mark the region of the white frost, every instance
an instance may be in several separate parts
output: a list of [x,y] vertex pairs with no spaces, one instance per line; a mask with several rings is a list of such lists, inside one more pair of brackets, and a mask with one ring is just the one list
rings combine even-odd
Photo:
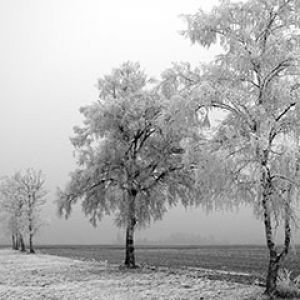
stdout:
[[145,299],[229,299],[246,299],[250,297],[261,294],[261,288],[254,286],[249,286],[223,281],[213,281],[205,278],[206,271],[201,269],[171,270],[164,268],[153,270],[146,268],[131,271],[119,270],[118,266],[92,261],[83,261],[55,256],[38,254],[32,255],[10,250],[0,250],[0,299],[28,299],[32,300],[43,299],[110,299],[115,300],[120,299],[124,300]]

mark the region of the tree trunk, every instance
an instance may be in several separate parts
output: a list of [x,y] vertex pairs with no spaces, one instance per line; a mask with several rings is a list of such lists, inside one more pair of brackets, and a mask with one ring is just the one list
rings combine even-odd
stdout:
[[267,245],[269,252],[269,264],[266,281],[266,287],[265,294],[270,296],[271,300],[275,297],[276,293],[276,285],[279,267],[279,262],[277,258],[277,252],[275,247],[275,243],[274,243],[272,230],[271,215],[268,200],[269,202],[269,197],[270,195],[263,193],[263,199],[262,203],[264,211],[264,216],[265,232]]
[[19,250],[20,246],[20,242],[19,235],[17,234],[15,234],[15,250]]
[[13,250],[17,250],[16,239],[16,237],[13,233],[12,236],[12,248]]
[[266,287],[265,294],[269,295],[272,300],[276,293],[276,284],[279,266],[277,259],[277,253],[275,245],[274,240],[272,229],[271,209],[270,207],[271,203],[272,191],[272,184],[269,171],[267,164],[267,152],[263,152],[263,158],[261,161],[262,170],[262,174],[261,181],[263,190],[262,195],[262,205],[264,214],[264,218],[265,232],[266,242],[269,252],[269,264],[267,276],[266,281]]
[[33,246],[33,235],[31,232],[29,235],[29,245],[30,253],[35,253]]
[[30,218],[29,227],[29,247],[30,253],[35,253],[33,246],[33,238],[32,227],[31,220]]
[[134,250],[135,252],[134,245],[134,234],[135,220],[130,220],[128,226],[127,224],[126,233],[126,247],[125,266],[127,266],[129,268],[133,268],[136,266],[135,263],[135,255]]
[[127,223],[126,234],[126,247],[125,262],[125,266],[129,268],[134,268],[136,267],[135,260],[135,255],[134,250],[135,252],[134,245],[134,231],[136,223],[135,212],[135,199],[136,193],[132,191],[129,195],[129,215]]
[[278,260],[277,257],[276,250],[275,253],[271,252],[270,251],[270,256],[268,270],[266,281],[266,287],[265,294],[269,295],[271,298],[276,296],[276,292],[277,278],[280,265]]
[[22,234],[20,232],[19,236],[20,250],[20,251],[25,252],[26,251],[25,244]]
[[266,238],[270,256],[269,263],[268,271],[266,281],[266,287],[265,294],[269,295],[271,299],[275,299],[277,292],[277,284],[278,272],[280,268],[283,261],[288,254],[291,238],[291,230],[290,226],[291,210],[290,203],[291,205],[291,198],[292,188],[290,185],[287,190],[284,208],[285,226],[285,234],[284,247],[282,251],[278,254],[277,253],[273,239],[271,219],[270,212],[267,201],[269,200],[268,195],[264,193],[262,202],[264,210],[264,218]]

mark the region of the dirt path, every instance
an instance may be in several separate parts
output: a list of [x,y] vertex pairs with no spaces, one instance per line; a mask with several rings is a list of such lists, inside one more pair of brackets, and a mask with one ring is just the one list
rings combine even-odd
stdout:
[[33,255],[25,254],[10,250],[0,250],[0,299],[28,299],[32,300],[39,299],[81,299],[85,300],[92,299],[130,300],[139,299],[189,299],[203,299],[207,300],[214,299],[226,299],[231,300],[256,299],[255,295],[259,295],[261,291],[260,287],[243,285],[224,281],[215,281],[207,279],[204,270],[180,272],[169,271],[168,269],[155,270],[145,269],[134,271],[119,270],[118,266],[106,266],[105,263],[80,261],[62,257],[40,254]]

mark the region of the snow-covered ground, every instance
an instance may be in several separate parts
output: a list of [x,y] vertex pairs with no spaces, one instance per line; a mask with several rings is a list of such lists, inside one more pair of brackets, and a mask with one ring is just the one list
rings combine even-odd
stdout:
[[149,268],[142,268],[138,270],[120,270],[118,266],[91,261],[82,261],[61,257],[41,254],[31,255],[11,250],[0,250],[0,299],[28,299],[32,300],[39,299],[81,299],[85,300],[92,299],[109,299],[113,300],[122,299],[126,300],[143,299],[184,299],[188,300],[193,299],[236,299],[240,300],[247,299],[256,299],[262,293],[262,289],[256,286],[248,286],[230,282],[209,280],[205,277],[209,271],[198,269],[179,271],[163,268],[156,270]]

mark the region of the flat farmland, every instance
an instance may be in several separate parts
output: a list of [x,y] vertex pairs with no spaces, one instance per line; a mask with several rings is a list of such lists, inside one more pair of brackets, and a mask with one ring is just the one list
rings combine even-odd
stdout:
[[[249,273],[252,279],[259,278],[264,278],[268,262],[268,253],[265,246],[254,246],[249,246],[136,246],[136,258],[137,264],[157,267],[162,266],[172,268],[181,268],[190,267],[203,268],[233,272]],[[42,253],[68,257],[83,260],[107,261],[111,264],[122,264],[125,250],[123,246],[107,245],[71,245],[73,246],[59,245],[51,246],[39,246],[38,250]],[[300,274],[300,246],[296,246],[296,251],[291,251],[283,266],[292,271],[292,278]]]

